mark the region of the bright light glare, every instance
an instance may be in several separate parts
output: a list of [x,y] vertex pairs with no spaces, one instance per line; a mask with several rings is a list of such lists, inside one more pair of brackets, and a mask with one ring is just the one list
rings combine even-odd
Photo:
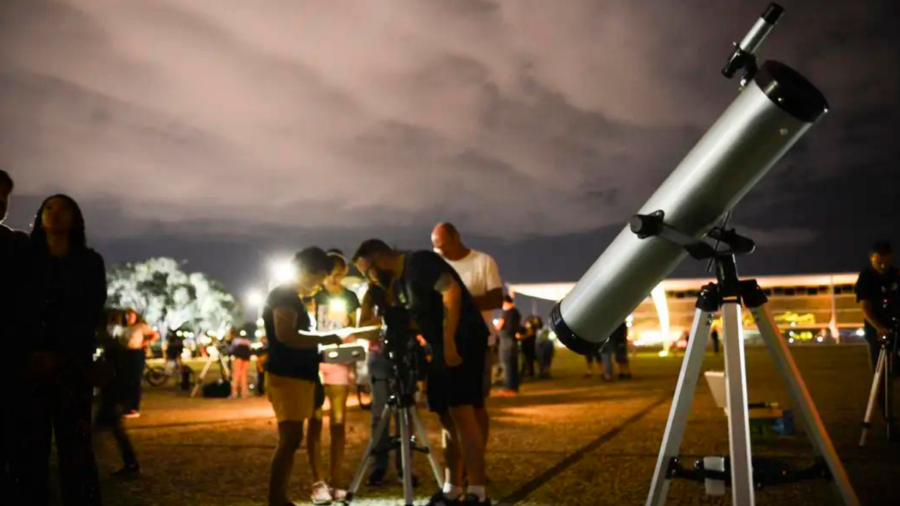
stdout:
[[659,357],[665,357],[669,356],[669,352],[667,350],[663,350],[658,353]]
[[789,338],[789,343],[793,344],[795,340],[793,338]]
[[865,336],[865,332],[864,329],[860,328],[855,333],[856,335],[860,337],[864,337]]
[[333,313],[347,313],[347,305],[345,299],[334,298],[329,301],[329,311]]
[[279,284],[291,281],[296,277],[296,271],[292,262],[288,261],[280,261],[272,264],[271,269],[271,273],[274,280]]
[[250,290],[246,295],[246,301],[249,306],[254,307],[260,307],[264,302],[264,297],[260,291],[254,290]]
[[824,342],[824,338],[821,336],[820,336],[816,338],[817,342],[821,343]]

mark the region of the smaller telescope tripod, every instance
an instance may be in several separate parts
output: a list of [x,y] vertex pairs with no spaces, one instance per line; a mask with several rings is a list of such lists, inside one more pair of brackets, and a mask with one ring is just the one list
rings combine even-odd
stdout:
[[[402,477],[404,492],[404,505],[412,506],[414,500],[412,478],[412,451],[416,451],[426,454],[438,486],[442,486],[441,471],[434,459],[427,437],[424,426],[418,414],[412,393],[399,394],[393,393],[384,408],[378,425],[368,445],[362,460],[359,464],[347,496],[347,501],[352,501],[356,496],[364,476],[373,460],[377,454],[387,452],[393,449],[399,449],[401,453],[402,471]],[[391,437],[388,445],[383,448],[375,448],[382,434],[389,429],[390,419],[397,417],[400,435]],[[410,433],[413,428],[414,434]]]
[[206,361],[202,370],[198,377],[190,394],[190,397],[195,397],[200,391],[203,385],[206,376],[209,372],[214,361],[218,362],[220,369],[221,380],[230,381],[231,377],[231,373],[223,353],[220,350],[217,354],[216,358],[213,358],[212,354],[208,354]]
[[870,428],[876,402],[878,402],[879,393],[882,394],[881,402],[882,414],[885,423],[887,440],[892,441],[894,436],[893,431],[893,390],[892,386],[893,380],[894,360],[897,355],[897,333],[893,331],[880,343],[880,351],[876,366],[869,400],[862,425],[862,433],[859,445],[864,448]]

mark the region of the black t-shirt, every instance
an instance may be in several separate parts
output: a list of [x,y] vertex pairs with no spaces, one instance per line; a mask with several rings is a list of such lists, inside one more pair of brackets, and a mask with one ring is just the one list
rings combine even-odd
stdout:
[[395,299],[410,311],[410,315],[425,339],[431,345],[436,358],[440,358],[443,364],[443,340],[444,308],[441,294],[435,289],[435,285],[444,274],[452,276],[461,289],[461,300],[460,317],[455,338],[458,352],[462,358],[484,354],[489,333],[483,318],[472,297],[455,269],[434,252],[424,250],[407,253],[404,260],[404,272],[400,279],[396,282],[394,292]]
[[31,340],[22,334],[31,330],[35,326],[26,321],[27,309],[27,298],[22,296],[25,290],[29,244],[28,236],[21,232],[13,231],[0,223],[0,281],[0,327],[0,336],[8,346],[12,346],[16,354],[23,352],[23,344]]
[[324,289],[318,292],[314,298],[315,302],[316,328],[317,331],[330,331],[348,327],[349,316],[354,315],[360,307],[360,303],[358,298],[354,292],[344,287],[343,293],[337,294],[333,294]]
[[268,360],[266,366],[267,371],[276,375],[308,380],[315,382],[318,376],[320,358],[317,348],[303,349],[291,347],[279,341],[275,331],[274,310],[278,308],[287,308],[296,312],[297,316],[295,330],[310,330],[311,323],[306,306],[297,293],[296,289],[290,285],[283,285],[276,288],[269,294],[263,314],[267,338],[269,343]]
[[504,326],[500,333],[500,338],[514,341],[516,338],[516,334],[519,330],[521,326],[521,313],[515,307],[503,311],[502,316],[504,322]]
[[[891,266],[884,275],[870,267],[861,272],[855,287],[858,302],[869,301],[873,304],[873,308],[875,315],[884,326],[891,323],[891,316],[900,316],[900,270]],[[874,331],[874,327],[866,319],[865,326],[868,332]]]

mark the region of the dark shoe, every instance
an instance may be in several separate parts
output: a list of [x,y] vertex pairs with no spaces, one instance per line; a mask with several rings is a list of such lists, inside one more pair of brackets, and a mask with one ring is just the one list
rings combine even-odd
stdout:
[[462,506],[469,503],[464,502],[464,497],[462,496],[458,499],[450,499],[443,495],[442,489],[438,491],[438,492],[434,494],[424,506]]
[[128,477],[136,476],[140,474],[140,468],[138,464],[133,464],[131,465],[127,465],[119,470],[112,473],[112,476],[117,478]]
[[466,495],[464,500],[459,502],[459,506],[491,506],[491,502],[490,498],[486,498],[485,501],[480,502],[477,496],[473,494]]
[[370,474],[367,483],[369,487],[380,487],[384,485],[386,472],[385,470],[377,469]]

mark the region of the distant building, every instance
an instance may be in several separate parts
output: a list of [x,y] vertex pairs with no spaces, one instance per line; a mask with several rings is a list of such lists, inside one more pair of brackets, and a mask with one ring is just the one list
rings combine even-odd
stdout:
[[[863,314],[855,298],[854,289],[857,273],[787,276],[759,276],[755,277],[769,299],[769,307],[785,336],[793,343],[817,343],[857,341],[863,324]],[[668,346],[689,331],[694,316],[696,299],[701,287],[715,280],[710,279],[674,279],[662,281],[632,313],[630,339],[638,346]],[[512,284],[509,288],[516,293],[547,300],[560,300],[574,287],[575,283],[547,283],[543,284]],[[758,333],[749,313],[744,312],[746,339],[753,339]],[[721,328],[721,321],[717,320],[714,324]]]

